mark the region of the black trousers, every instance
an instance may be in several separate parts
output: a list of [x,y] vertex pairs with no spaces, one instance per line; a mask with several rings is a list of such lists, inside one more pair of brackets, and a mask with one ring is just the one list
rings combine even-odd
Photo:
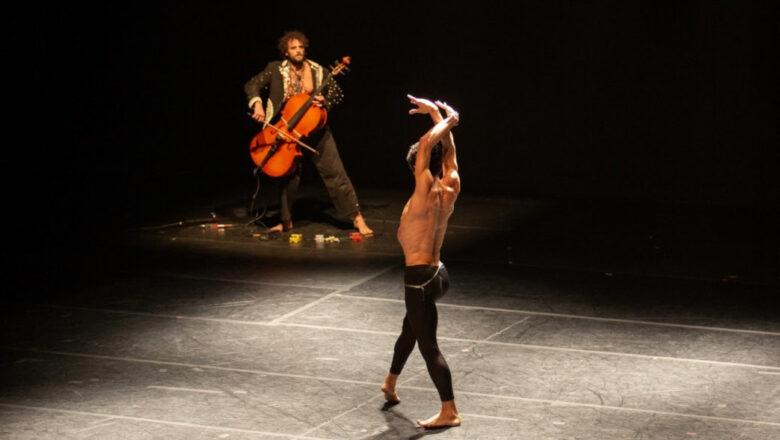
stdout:
[[[304,155],[310,156],[322,179],[336,212],[334,217],[339,220],[351,222],[360,210],[357,197],[353,186],[342,163],[335,140],[329,127],[326,127],[314,135],[304,140],[310,146],[316,145],[319,156],[305,151]],[[291,220],[291,211],[300,182],[300,170],[280,183],[280,191],[281,217],[283,221]]]
[[438,315],[435,302],[445,294],[449,287],[449,277],[446,269],[443,265],[437,266],[422,265],[416,266],[406,266],[404,275],[406,314],[403,321],[402,331],[395,344],[393,359],[391,364],[390,373],[399,375],[403,368],[416,343],[425,361],[429,374],[435,385],[442,401],[449,401],[454,399],[450,369],[438,346],[436,335],[437,331]]

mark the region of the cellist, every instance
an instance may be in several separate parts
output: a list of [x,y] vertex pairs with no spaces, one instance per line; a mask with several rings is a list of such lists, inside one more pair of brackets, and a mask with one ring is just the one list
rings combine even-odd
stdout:
[[[301,31],[291,31],[284,34],[278,41],[278,48],[284,60],[269,62],[264,70],[249,80],[244,87],[249,107],[252,112],[252,119],[265,124],[274,123],[289,97],[301,93],[311,94],[319,86],[328,73],[327,69],[319,64],[306,58],[306,50],[309,45],[308,39]],[[374,234],[363,218],[354,188],[343,166],[332,132],[327,125],[309,138],[307,142],[318,150],[319,155],[310,155],[324,183],[336,210],[336,219],[350,221],[363,236],[370,236]],[[270,229],[273,231],[286,231],[293,228],[291,210],[300,181],[300,166],[280,183],[280,211],[281,223]],[[340,101],[343,95],[337,83],[333,80],[324,88],[324,95],[317,95],[313,104],[328,110]],[[267,99],[264,107],[260,92],[268,88]]]

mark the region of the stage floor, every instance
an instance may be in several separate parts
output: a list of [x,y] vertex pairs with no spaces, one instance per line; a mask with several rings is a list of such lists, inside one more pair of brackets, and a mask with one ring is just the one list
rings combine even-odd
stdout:
[[[61,284],[52,276],[45,294],[3,307],[0,355],[0,438],[11,439],[408,439],[434,434],[436,439],[780,439],[780,327],[775,220],[736,209],[693,209],[632,204],[546,201],[464,195],[457,204],[441,255],[451,274],[451,290],[439,303],[439,344],[452,370],[456,400],[464,422],[459,428],[424,431],[414,423],[438,412],[438,396],[416,349],[399,380],[400,405],[385,407],[381,389],[404,313],[402,281],[403,256],[394,236],[407,191],[359,190],[364,212],[376,236],[354,242],[346,229],[319,214],[328,201],[317,189],[302,195],[294,232],[302,234],[300,243],[290,243],[290,233],[267,235],[246,216],[246,200],[230,197],[163,209],[133,228],[117,232],[116,238],[75,251],[52,271],[70,274]],[[316,243],[315,234],[339,238],[338,243]]]

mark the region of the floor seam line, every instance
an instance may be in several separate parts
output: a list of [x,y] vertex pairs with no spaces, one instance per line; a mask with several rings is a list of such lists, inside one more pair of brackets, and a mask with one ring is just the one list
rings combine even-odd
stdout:
[[[621,411],[646,413],[693,418],[707,419],[741,423],[757,424],[775,426],[780,426],[780,423],[743,419],[725,418],[721,417],[660,411],[635,408],[562,401],[554,400],[502,395],[465,391],[458,391],[458,394],[508,400],[516,400],[556,405],[586,407],[600,409],[608,409]],[[113,357],[105,356],[48,351],[35,349],[23,349],[0,346],[0,348],[41,353],[78,357],[89,357],[141,363],[172,365],[187,367],[196,367],[215,370],[242,372],[252,374],[262,374],[285,377],[341,382],[369,386],[377,386],[378,383],[352,380],[301,375],[294,375],[283,373],[276,373],[254,370],[247,370],[172,362]],[[435,388],[408,386],[403,387],[414,390],[429,392],[438,392]],[[377,394],[361,404],[362,406],[384,394]],[[305,434],[295,435],[289,437],[300,438]],[[0,406],[10,404],[0,403]],[[110,415],[102,415],[106,417],[113,417]],[[359,408],[355,407],[348,412]]]
[[[590,320],[604,322],[613,322],[668,327],[676,327],[712,331],[738,333],[757,334],[771,336],[780,336],[780,332],[719,327],[703,326],[688,324],[680,324],[628,319],[599,317],[550,312],[531,311],[520,309],[514,309],[498,308],[478,306],[470,306],[448,303],[437,303],[437,307],[456,308],[468,310],[477,310],[525,314],[539,316],[545,316],[572,319]],[[350,295],[340,294],[340,296],[345,297],[364,300],[400,303],[404,303],[403,300],[388,298],[379,298],[356,295]]]
[[[706,330],[780,336],[780,332],[719,327],[703,326],[688,324],[680,324],[638,320],[599,317],[550,312],[532,311],[520,309],[512,309],[462,305],[447,303],[436,303],[440,306],[473,310],[481,310],[511,313],[520,313],[544,316],[601,321],[608,322],[637,323],[647,325],[688,328]],[[256,285],[264,285],[282,287],[303,288],[321,290],[340,290],[344,287],[332,286],[326,287],[302,284],[278,283],[227,278],[221,278],[163,272],[142,272],[118,271],[118,273],[131,275],[158,276],[179,279],[188,279]],[[338,294],[341,296],[355,299],[403,303],[403,300],[356,295]]]
[[301,434],[294,439],[302,438],[306,438],[310,434],[315,431],[352,412],[355,411],[368,404],[372,401],[383,395],[384,394],[378,394],[371,397],[365,401],[354,407],[349,409],[338,415],[333,417],[330,419],[308,430]]
[[[303,437],[290,434],[277,433],[247,429],[188,423],[139,417],[93,412],[72,410],[24,405],[11,404],[0,402],[0,407],[48,412],[52,412],[93,417],[107,417],[114,420],[124,420],[135,421],[192,428],[199,428],[211,430],[218,430],[263,435],[267,435],[284,438],[297,439]],[[305,437],[304,440],[328,440],[326,439],[312,437]]]
[[[239,246],[244,248],[257,249],[257,244],[253,242],[235,241],[227,241],[207,238],[185,237],[177,237],[176,241],[188,244],[201,244],[199,243],[216,244],[226,246]],[[364,251],[365,254],[369,254],[374,256],[391,257],[401,257],[403,256],[401,252]],[[354,250],[334,247],[327,250],[335,253],[354,255]],[[132,246],[138,247],[144,244],[133,243]],[[156,245],[156,242],[152,242],[152,245]],[[279,249],[289,249],[285,247],[281,248]]]
[[227,278],[211,277],[177,273],[169,272],[144,272],[118,271],[118,273],[126,275],[139,275],[153,277],[160,277],[178,279],[222,282],[241,284],[260,285],[265,285],[277,287],[283,287],[304,288],[322,290],[334,290],[338,288],[337,286],[326,286],[326,287],[303,284],[281,283]]
[[316,300],[274,319],[268,323],[272,325],[276,325],[282,321],[312,307],[333,297],[371,280],[384,274],[398,267],[397,263],[392,265],[355,281],[332,292]]
[[[780,366],[760,365],[701,359],[693,359],[656,355],[581,349],[495,341],[484,339],[476,339],[445,337],[439,337],[440,340],[469,343],[478,343],[507,346],[536,350],[581,353],[597,355],[616,356],[656,360],[665,360],[675,362],[697,363],[740,368],[763,369],[775,371],[780,371]],[[134,315],[170,319],[203,321],[242,325],[265,326],[282,326],[340,331],[355,333],[395,336],[397,332],[381,331],[313,325],[287,322],[279,322],[275,324],[265,321],[244,321],[214,318],[196,317],[191,317],[179,315],[165,315],[140,312],[118,311],[106,309],[99,309],[54,305],[49,304],[44,306],[61,309],[83,310],[88,311]]]

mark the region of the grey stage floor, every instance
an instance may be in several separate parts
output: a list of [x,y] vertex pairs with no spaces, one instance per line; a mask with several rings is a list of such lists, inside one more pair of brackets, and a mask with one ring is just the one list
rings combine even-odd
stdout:
[[[463,426],[444,430],[420,431],[414,422],[438,411],[437,395],[418,352],[414,352],[399,382],[400,405],[385,408],[379,387],[387,370],[404,312],[402,288],[402,255],[395,239],[396,220],[407,195],[401,191],[362,190],[362,204],[376,236],[356,243],[348,238],[350,232],[317,216],[322,194],[303,195],[295,230],[303,235],[302,243],[289,243],[289,233],[269,237],[245,216],[244,200],[225,199],[161,210],[114,241],[93,244],[58,259],[43,295],[4,306],[0,355],[0,437],[7,439],[409,439],[431,435],[438,439],[780,439],[780,337],[774,220],[738,210],[557,202],[465,195],[459,200],[442,254],[452,276],[452,289],[439,303],[439,343],[451,367]],[[317,245],[313,234],[334,235],[341,241]]]

